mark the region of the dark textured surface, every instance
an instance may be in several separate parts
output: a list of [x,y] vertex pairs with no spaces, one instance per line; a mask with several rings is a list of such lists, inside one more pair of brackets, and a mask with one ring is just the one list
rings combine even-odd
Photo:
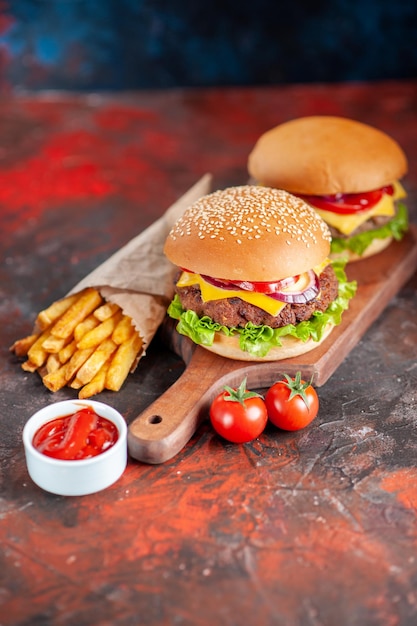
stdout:
[[417,78],[417,5],[414,0],[325,0],[286,2],[259,0],[255,3],[249,0],[183,3],[150,0],[2,0],[0,7],[0,84],[2,88],[109,90],[187,86],[254,85],[282,83]]
[[[380,127],[401,142],[409,158],[410,172],[404,181],[413,222],[417,217],[417,83],[391,82],[368,85],[303,86],[244,89],[149,92],[112,97],[29,96],[0,101],[0,244],[1,248],[0,285],[1,370],[0,375],[0,622],[1,626],[96,624],[126,626],[131,624],[224,625],[387,626],[417,623],[417,526],[416,411],[417,279],[415,275],[399,292],[328,382],[319,389],[320,413],[309,429],[288,435],[270,428],[255,442],[241,446],[223,443],[205,423],[179,455],[162,466],[146,466],[132,460],[116,485],[96,495],[79,498],[56,497],[39,490],[28,477],[21,440],[22,427],[31,413],[45,404],[74,396],[70,389],[51,395],[36,376],[24,373],[7,346],[30,331],[36,312],[69,290],[76,282],[159,216],[205,172],[213,172],[215,188],[246,182],[246,158],[259,133],[280,122],[301,114],[330,113],[350,116]],[[183,365],[158,339],[119,393],[104,393],[96,398],[113,404],[130,421],[180,375]]]

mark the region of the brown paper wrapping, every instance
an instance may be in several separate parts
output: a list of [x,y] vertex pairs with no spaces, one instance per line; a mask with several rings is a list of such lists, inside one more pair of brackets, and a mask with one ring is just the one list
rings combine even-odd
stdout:
[[76,293],[87,287],[95,287],[106,300],[118,304],[126,315],[130,316],[143,341],[143,355],[165,316],[167,307],[173,296],[174,290],[173,280],[177,268],[164,256],[163,247],[167,236],[171,228],[187,207],[204,195],[210,192],[212,178],[211,174],[206,174],[181,197],[156,221],[115,253],[73,287],[69,293]]

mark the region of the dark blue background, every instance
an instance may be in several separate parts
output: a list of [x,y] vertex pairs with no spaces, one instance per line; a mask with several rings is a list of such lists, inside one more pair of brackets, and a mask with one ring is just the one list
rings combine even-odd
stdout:
[[0,30],[0,86],[29,89],[109,90],[187,86],[240,85],[409,78],[417,77],[417,0],[310,0],[285,2],[261,0],[168,1],[164,0],[0,0],[1,15]]

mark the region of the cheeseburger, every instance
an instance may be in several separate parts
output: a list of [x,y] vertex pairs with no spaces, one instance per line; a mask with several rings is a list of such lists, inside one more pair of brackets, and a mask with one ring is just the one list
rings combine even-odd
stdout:
[[251,176],[257,183],[286,190],[302,198],[312,206],[330,227],[332,237],[331,257],[344,256],[350,261],[373,255],[387,247],[393,239],[401,239],[408,227],[407,209],[403,202],[397,202],[407,196],[399,181],[407,171],[407,162],[405,154],[397,142],[383,132],[363,123],[346,118],[331,116],[312,116],[295,119],[279,125],[263,134],[258,140],[249,156],[248,169]]
[[204,196],[188,208],[170,231],[164,249],[167,258],[179,268],[175,286],[175,296],[168,310],[169,315],[178,320],[177,331],[216,353],[236,360],[278,360],[308,352],[321,343],[341,320],[341,316],[355,290],[354,283],[347,283],[342,264],[329,261],[330,234],[325,222],[302,200],[284,191],[255,185],[247,185],[220,190]]

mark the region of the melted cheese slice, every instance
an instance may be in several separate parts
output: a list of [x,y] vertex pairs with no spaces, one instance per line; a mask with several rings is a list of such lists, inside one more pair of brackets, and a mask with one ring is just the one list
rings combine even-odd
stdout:
[[349,235],[357,228],[373,216],[386,216],[390,217],[395,215],[395,209],[394,202],[397,200],[406,196],[406,192],[400,183],[397,181],[393,183],[394,189],[393,195],[384,194],[381,199],[372,209],[355,214],[342,215],[315,207],[316,212],[323,218],[326,223],[336,228],[345,235]]
[[[200,289],[203,302],[214,300],[232,298],[236,297],[265,311],[272,316],[277,316],[287,304],[279,301],[264,294],[237,289],[224,289],[207,283],[199,274],[183,271],[177,283],[177,287],[185,287],[194,285],[198,285]],[[303,273],[292,287],[294,291],[300,291],[306,284],[307,278]],[[326,259],[323,263],[313,269],[318,276],[328,264],[330,260]],[[290,293],[292,288],[288,288],[282,291]]]

